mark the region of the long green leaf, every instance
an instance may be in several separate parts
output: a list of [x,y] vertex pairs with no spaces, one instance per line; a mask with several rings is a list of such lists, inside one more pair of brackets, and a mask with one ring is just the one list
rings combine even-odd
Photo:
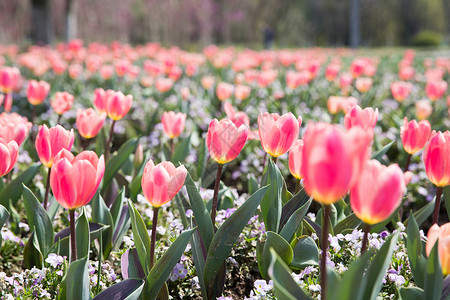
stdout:
[[36,228],[36,237],[38,241],[40,250],[45,260],[53,243],[54,235],[53,230],[53,226],[49,216],[30,189],[23,184],[23,200],[30,228]]
[[248,223],[249,219],[253,216],[267,190],[267,185],[258,190],[245,201],[223,224],[218,230],[211,241],[205,265],[204,277],[206,288],[210,291],[213,286],[217,275],[225,260],[229,255],[233,246],[236,242],[241,232]]
[[337,224],[336,225],[334,228],[334,233],[335,235],[343,232],[346,230],[352,230],[359,226],[361,224],[361,220],[353,213],[352,213],[344,219]]
[[319,250],[315,241],[311,237],[307,236],[303,236],[298,239],[297,243],[294,248],[294,257],[290,267],[299,270],[311,265],[318,265],[319,254]]
[[383,147],[378,151],[372,155],[372,159],[376,159],[376,160],[380,161],[384,154],[385,155],[387,153],[394,143],[394,141],[392,141]]
[[129,199],[128,203],[131,220],[131,224],[135,245],[139,255],[140,262],[143,267],[146,275],[148,274],[149,268],[149,259],[151,243],[149,235],[147,229],[143,220],[136,208],[133,205]]
[[418,287],[424,288],[424,280],[426,265],[426,260],[423,255],[422,242],[420,237],[419,228],[417,223],[414,217],[411,212],[410,221],[408,224],[407,231],[406,246],[407,244],[407,252],[411,270],[415,281]]
[[[431,214],[433,213],[436,199],[434,197],[434,199],[418,210],[414,213],[414,217],[419,227],[426,219],[428,219]],[[409,221],[410,217],[408,217],[408,218],[404,223],[405,226],[408,226]]]
[[[1,229],[5,223],[9,216],[9,213],[7,209],[2,205],[0,205],[0,231]],[[0,248],[1,250],[2,240],[2,236],[0,233]]]
[[196,228],[189,230],[185,231],[178,237],[164,254],[155,264],[150,271],[147,277],[145,289],[145,293],[142,295],[144,299],[155,299],[175,266],[179,261],[185,250],[187,245],[193,234]]
[[300,300],[307,300],[311,299],[302,289],[295,281],[290,274],[291,272],[289,268],[285,264],[282,260],[272,248],[271,250],[271,262],[268,271],[269,276],[273,281],[274,286],[275,290],[275,294],[279,299]]
[[299,226],[302,222],[304,217],[308,211],[309,208],[312,201],[311,197],[307,202],[293,213],[287,222],[282,228],[280,234],[286,241],[290,242],[294,234],[297,230]]
[[280,222],[280,228],[284,228],[283,227],[289,219],[294,212],[296,211],[306,203],[310,198],[310,197],[303,188],[287,202],[282,208],[282,212]]
[[67,272],[66,283],[66,292],[67,300],[90,300],[90,288],[88,272],[88,256],[75,261],[70,264]]
[[95,222],[107,225],[109,225],[109,228],[105,230],[102,234],[103,256],[106,260],[112,248],[112,238],[114,225],[113,218],[110,211],[102,198],[98,191],[93,198],[90,203],[92,210],[92,220]]
[[88,220],[86,214],[84,207],[83,206],[82,211],[82,212],[78,217],[76,221],[76,226],[77,253],[78,257],[82,258],[86,256],[89,256],[90,246],[90,233]]
[[28,185],[32,180],[38,172],[41,165],[40,163],[34,163],[26,170],[20,174],[13,180],[3,189],[1,190],[0,195],[0,204],[6,207],[9,207],[10,201],[11,199],[12,205],[16,204],[22,193],[24,185]]
[[423,295],[424,293],[422,289],[417,287],[400,287],[399,290],[399,296],[400,294],[399,300],[421,300],[423,299]]
[[94,298],[94,300],[137,300],[141,294],[145,282],[142,280],[133,278],[131,279],[127,279],[116,284],[110,287],[103,291]]
[[367,252],[357,259],[344,274],[340,283],[338,289],[333,291],[329,290],[329,294],[334,296],[331,298],[338,300],[356,299],[360,299],[365,290],[367,282],[361,275],[364,271],[373,253]]
[[438,248],[439,240],[438,240],[431,251],[428,260],[426,268],[425,280],[424,287],[424,300],[439,300],[441,297],[443,284],[443,280],[442,269],[439,258]]
[[450,220],[450,186],[445,186],[443,190],[443,195],[446,208],[448,217]]
[[268,279],[268,275],[267,270],[268,270],[271,259],[270,249],[274,249],[282,260],[288,265],[292,262],[294,254],[292,249],[289,243],[281,236],[274,232],[268,231],[267,234],[267,238],[262,248],[262,255],[260,255],[260,260],[258,257],[258,266],[261,274],[263,278]]
[[35,233],[36,228],[32,227],[33,232],[32,233],[24,248],[23,255],[25,268],[30,269],[35,266],[36,267],[40,269],[43,267],[43,259],[41,251],[39,250],[39,246]]
[[270,231],[279,232],[280,221],[281,217],[282,207],[282,198],[281,198],[283,187],[283,178],[277,166],[269,159],[267,178],[263,184],[264,185],[268,185],[269,187],[261,203],[261,210],[266,230]]
[[183,139],[176,145],[175,150],[171,158],[171,161],[175,164],[177,164],[184,161],[188,155],[191,148],[191,135],[186,138]]

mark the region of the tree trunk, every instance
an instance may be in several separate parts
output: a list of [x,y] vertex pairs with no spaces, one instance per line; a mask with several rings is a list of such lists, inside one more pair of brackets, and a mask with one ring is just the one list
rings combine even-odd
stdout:
[[66,25],[65,32],[65,39],[67,43],[71,40],[75,39],[77,36],[77,26],[76,5],[76,0],[66,0],[65,7],[65,11],[66,15],[65,16],[66,20],[65,21]]
[[32,6],[32,15],[31,38],[34,44],[51,44],[53,40],[53,28],[51,6],[51,0],[31,0]]
[[360,8],[360,0],[351,0],[350,15],[350,46],[353,48],[358,48],[360,44],[360,15],[361,17]]

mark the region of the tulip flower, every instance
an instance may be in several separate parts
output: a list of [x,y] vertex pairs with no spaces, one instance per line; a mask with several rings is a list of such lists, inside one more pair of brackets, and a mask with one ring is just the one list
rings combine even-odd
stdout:
[[373,82],[373,79],[369,77],[360,77],[355,80],[355,85],[357,90],[362,93],[367,93],[365,92],[369,91],[372,86]]
[[0,114],[0,137],[4,139],[8,143],[13,140],[20,146],[23,142],[27,136],[32,126],[32,122],[28,122],[28,119],[19,115],[16,113],[4,113],[6,112]]
[[47,204],[48,198],[51,169],[54,162],[55,158],[59,152],[63,149],[70,150],[74,142],[74,133],[72,128],[71,131],[65,130],[62,126],[58,125],[49,129],[45,124],[42,126],[40,126],[38,134],[36,138],[35,145],[37,152],[41,162],[48,168],[48,175],[44,200],[43,207],[47,210]]
[[410,91],[412,87],[410,83],[398,81],[399,82],[393,82],[391,85],[391,91],[394,99],[400,102],[404,101],[409,95]]
[[18,155],[19,147],[17,143],[13,140],[7,143],[4,139],[0,138],[0,177],[4,176],[12,170],[18,159]]
[[104,174],[105,168],[105,162],[103,156],[99,158],[94,151],[83,151],[75,157],[71,152],[63,148],[55,157],[53,168],[50,179],[50,184],[55,198],[61,206],[69,210],[70,219],[71,261],[75,261],[77,258],[75,226],[75,209],[83,206],[89,203],[97,191]]
[[159,208],[163,205],[171,201],[183,186],[187,175],[187,171],[183,165],[176,168],[175,167],[172,162],[166,161],[155,166],[152,160],[149,160],[145,166],[141,184],[142,184],[142,189],[144,196],[153,207],[152,233],[151,238],[150,266],[153,266],[155,248],[156,236],[157,220]]
[[202,76],[201,83],[202,85],[205,90],[208,90],[214,85],[215,81],[214,77],[212,76],[204,76],[203,78]]
[[44,81],[42,81],[30,80],[28,85],[27,94],[28,101],[33,105],[38,105],[42,103],[44,103],[43,102],[47,96],[50,90],[50,84]]
[[215,222],[219,185],[222,169],[224,164],[234,160],[238,155],[244,146],[248,136],[248,131],[247,126],[243,124],[238,128],[230,119],[224,119],[219,122],[217,119],[213,119],[210,123],[206,137],[206,144],[211,157],[218,163],[218,166],[214,190],[213,203],[211,213],[211,219],[214,226]]
[[106,105],[107,103],[107,93],[111,93],[115,92],[111,90],[105,91],[105,90],[101,88],[97,88],[94,92],[94,97],[93,104],[98,113],[100,114],[104,112],[106,113],[107,111]]
[[158,78],[155,83],[155,86],[157,90],[161,93],[165,93],[169,91],[172,87],[174,83],[174,81],[170,78]]
[[424,120],[428,118],[432,113],[433,110],[431,105],[427,99],[422,99],[424,100],[419,100],[415,102],[416,113],[416,117],[420,120]]
[[340,64],[334,63],[330,63],[327,67],[325,72],[325,76],[328,81],[331,81],[335,79],[339,72],[341,68]]
[[339,85],[343,94],[347,94],[351,85],[353,81],[353,78],[351,74],[349,73],[342,73],[340,77],[339,78]]
[[438,241],[438,250],[439,258],[442,269],[443,275],[446,276],[450,274],[450,223],[446,223],[440,227],[436,223],[429,229],[427,237],[428,239],[426,245],[426,250],[427,256],[429,256],[436,242]]
[[411,156],[419,151],[424,147],[428,140],[430,136],[431,132],[431,125],[427,120],[423,120],[419,122],[415,120],[408,121],[405,116],[403,125],[401,128],[401,139],[405,150],[408,154],[407,163],[406,161],[405,171],[407,171],[409,167]]
[[347,111],[344,120],[344,124],[347,130],[354,126],[359,126],[365,129],[374,129],[378,118],[378,109],[374,109],[369,107],[362,109],[359,105],[355,105]]
[[181,113],[176,113],[172,111],[168,111],[170,112],[165,112],[163,113],[161,121],[163,125],[163,129],[165,133],[170,139],[174,139],[174,138],[179,136],[183,130],[185,125],[186,115],[187,114]]
[[241,100],[241,101],[244,100],[249,97],[249,96],[251,92],[251,87],[244,85],[237,85],[235,88],[235,95],[236,99]]
[[302,152],[304,144],[304,143],[301,139],[297,139],[293,144],[289,151],[289,169],[291,174],[297,179],[295,193],[298,193],[300,188],[300,181],[303,177],[301,173],[302,156]]
[[425,90],[426,90],[427,97],[433,102],[443,97],[447,89],[447,82],[443,80],[437,80],[435,81],[431,81],[427,82]]
[[216,94],[219,100],[222,101],[223,101],[230,98],[232,95],[234,90],[234,86],[231,84],[223,82],[221,82],[217,85],[216,90]]
[[106,117],[106,113],[97,114],[93,108],[89,108],[85,110],[78,109],[77,114],[76,122],[77,128],[81,136],[86,139],[90,139],[96,136],[102,128],[104,124]]
[[423,159],[426,173],[430,181],[437,186],[436,194],[435,207],[433,217],[433,223],[437,223],[439,215],[440,203],[442,192],[444,187],[450,184],[450,131],[443,132],[445,133],[439,132],[437,133],[433,132],[431,137],[423,152]]
[[365,223],[363,243],[361,252],[364,253],[367,245],[367,235],[370,229],[370,226],[381,222],[389,218],[400,205],[406,186],[404,173],[396,163],[386,167],[376,160],[367,160],[357,180],[350,193],[350,203],[353,211],[357,217]]
[[6,112],[10,112],[12,107],[12,92],[18,85],[20,78],[20,70],[14,67],[3,67],[1,68],[0,69],[0,89],[4,94],[5,92],[5,100],[4,98],[5,106],[5,110]]
[[258,120],[258,130],[262,146],[265,152],[275,158],[285,153],[290,149],[294,142],[298,137],[302,119],[300,116],[297,120],[294,115],[290,112],[281,116],[275,113],[271,114],[266,112],[267,113],[260,113]]
[[69,93],[64,91],[65,92],[56,92],[52,100],[51,101],[51,105],[53,109],[58,115],[58,119],[57,123],[59,123],[63,113],[70,110],[72,107],[74,100],[74,96]]

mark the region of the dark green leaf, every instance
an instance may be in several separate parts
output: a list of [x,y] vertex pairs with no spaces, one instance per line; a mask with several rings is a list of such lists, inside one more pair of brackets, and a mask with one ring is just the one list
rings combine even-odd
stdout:
[[339,300],[356,299],[360,299],[365,291],[367,282],[362,275],[369,261],[373,254],[368,251],[354,262],[353,262],[349,268],[344,274],[340,283],[338,289],[333,291],[329,290],[330,295],[333,295],[333,299]]
[[424,300],[440,300],[442,292],[443,286],[443,275],[439,257],[438,249],[439,239],[435,244],[429,255],[426,268],[425,280],[424,287]]
[[294,257],[292,262],[291,267],[298,270],[303,269],[307,266],[314,265],[318,266],[319,254],[319,250],[316,243],[311,237],[307,236],[303,236],[298,239],[297,243],[294,248]]
[[[419,227],[422,223],[429,218],[429,216],[433,213],[436,199],[434,197],[434,199],[425,205],[414,213],[414,217]],[[409,218],[408,216],[408,218],[404,223],[405,226],[408,226]]]
[[135,244],[139,257],[141,264],[144,268],[145,274],[148,274],[149,268],[150,245],[151,243],[149,235],[146,227],[144,222],[142,218],[137,210],[129,200],[128,204],[129,208],[129,212],[131,219],[131,225]]
[[394,141],[392,141],[386,145],[378,151],[372,155],[372,159],[376,159],[376,160],[380,161],[383,156],[384,155],[385,155],[394,143]]
[[283,186],[283,178],[277,166],[273,162],[272,160],[269,160],[268,166],[267,179],[263,181],[263,185],[268,185],[269,187],[266,194],[261,202],[261,210],[266,230],[270,231],[279,232],[282,207],[282,201],[281,197]]
[[297,209],[291,216],[287,222],[282,228],[280,234],[286,241],[290,242],[294,234],[297,230],[299,226],[302,222],[304,217],[308,211],[309,208],[312,201],[311,197],[303,206]]
[[1,190],[0,195],[0,204],[6,207],[8,207],[10,200],[11,200],[13,206],[16,204],[21,195],[23,190],[23,186],[28,185],[32,180],[38,172],[41,164],[39,163],[33,163],[30,167],[20,174],[13,180],[3,189]]
[[[7,209],[2,205],[0,205],[0,229],[2,228],[9,216],[9,213]],[[0,248],[1,250],[2,240],[2,236],[0,232]]]
[[88,255],[83,258],[75,261],[70,264],[67,272],[66,283],[66,290],[67,300],[90,300],[90,288],[88,270],[88,263],[89,265]]
[[90,236],[89,225],[85,211],[84,207],[83,206],[82,211],[82,212],[78,217],[76,221],[76,227],[75,225],[76,230],[77,252],[78,257],[83,258],[81,257],[89,256],[90,246]]
[[144,286],[145,281],[138,279],[127,279],[120,282],[108,288],[96,296],[93,300],[138,300]]
[[282,260],[288,265],[292,262],[293,258],[293,251],[289,243],[281,236],[273,232],[269,231],[267,233],[267,238],[265,242],[263,247],[256,249],[262,249],[262,253],[258,259],[258,266],[261,274],[263,278],[268,279],[268,275],[267,272],[271,259],[270,249],[274,249]]
[[302,189],[295,195],[283,206],[280,221],[280,228],[284,228],[283,227],[289,219],[293,213],[305,204],[310,198],[310,196],[306,193],[304,189]]
[[[92,220],[95,222],[107,225],[110,227],[102,233],[103,252],[103,256],[106,260],[112,248],[112,238],[114,223],[110,211],[102,198],[98,191],[93,198],[90,203],[92,210]],[[122,192],[123,195],[123,189]]]
[[337,224],[336,225],[334,228],[334,233],[335,235],[341,233],[345,230],[350,229],[352,230],[356,228],[361,224],[361,220],[353,213],[352,213],[344,219]]
[[450,185],[443,188],[443,195],[447,212],[448,217],[450,220]]
[[145,273],[141,264],[139,260],[138,253],[135,247],[131,249],[127,250],[122,254],[121,259],[121,268],[122,276],[124,279],[133,278],[144,279],[145,277]]
[[399,300],[421,300],[423,299],[423,295],[424,293],[422,289],[417,287],[400,287],[399,289],[399,293],[400,295]]
[[412,273],[417,286],[423,288],[424,286],[424,279],[426,264],[426,260],[423,255],[422,242],[420,238],[419,228],[417,223],[414,217],[411,212],[410,221],[408,224],[407,231],[406,246],[407,244],[407,252]]
[[175,146],[175,150],[171,158],[171,160],[174,164],[178,164],[179,162],[183,162],[188,155],[191,148],[191,135],[186,138],[183,139]]
[[43,259],[35,233],[35,229],[33,226],[32,229],[33,231],[30,237],[25,246],[23,254],[25,268],[30,269],[34,266],[40,269],[42,268],[43,264]]

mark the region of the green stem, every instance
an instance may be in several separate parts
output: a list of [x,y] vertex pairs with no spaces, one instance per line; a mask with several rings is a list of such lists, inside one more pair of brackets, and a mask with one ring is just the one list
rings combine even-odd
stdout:
[[214,229],[215,227],[215,223],[218,198],[218,194],[219,190],[221,175],[223,166],[222,164],[218,164],[218,168],[217,171],[215,184],[214,189],[214,193],[212,206],[211,215],[211,219]]
[[70,241],[71,249],[70,262],[76,261],[77,259],[77,248],[76,241],[75,222],[75,209],[69,209],[70,225]]
[[150,259],[150,271],[153,266],[154,264],[155,251],[156,237],[156,235],[157,221],[159,209],[159,207],[153,207],[153,212],[152,227],[151,240]]
[[48,170],[46,186],[45,192],[44,201],[43,205],[45,210],[47,210],[48,202],[49,193],[50,185],[51,167],[49,167]]
[[296,193],[297,195],[300,190],[301,186],[300,182],[302,181],[300,179],[296,179],[295,191],[295,195]]
[[323,208],[324,213],[322,229],[321,247],[322,253],[320,268],[321,284],[321,300],[326,300],[327,294],[327,282],[326,263],[328,244],[329,226],[329,222],[331,214],[331,205],[324,205]]
[[443,190],[443,188],[441,187],[437,187],[436,192],[435,206],[433,216],[433,224],[437,224],[438,223],[440,207],[440,203]]

